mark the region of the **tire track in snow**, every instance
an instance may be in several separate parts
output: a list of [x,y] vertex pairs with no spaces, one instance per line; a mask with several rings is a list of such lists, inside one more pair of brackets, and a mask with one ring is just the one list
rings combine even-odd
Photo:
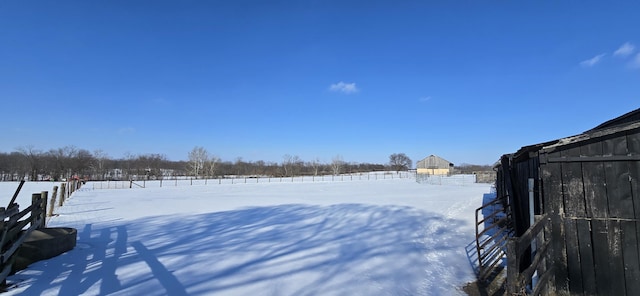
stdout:
[[[453,204],[444,211],[442,219],[432,219],[430,223],[424,227],[421,234],[417,234],[420,239],[416,242],[424,251],[425,269],[426,275],[419,290],[420,295],[467,295],[459,289],[460,281],[464,282],[467,276],[470,281],[473,274],[472,268],[468,263],[464,249],[467,243],[464,238],[472,241],[471,226],[464,223],[467,219],[461,220],[462,217],[474,217],[475,206],[478,202],[478,197],[472,196],[466,199]],[[459,274],[460,264],[469,265],[469,272],[465,274]],[[452,279],[445,283],[441,282],[444,280]],[[447,286],[451,289],[442,289]]]

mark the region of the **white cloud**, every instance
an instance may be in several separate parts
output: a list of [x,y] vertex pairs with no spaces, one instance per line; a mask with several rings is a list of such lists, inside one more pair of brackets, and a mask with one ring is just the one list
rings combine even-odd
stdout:
[[626,57],[632,54],[635,50],[635,46],[632,44],[628,42],[626,42],[626,43],[619,47],[613,54],[613,56],[622,57]]
[[590,59],[580,62],[580,65],[584,67],[592,67],[599,63],[600,61],[606,54],[602,53],[604,54],[600,54]]
[[341,81],[339,82],[331,85],[329,89],[330,91],[337,92],[341,92],[347,94],[355,93],[359,91],[359,89],[357,88],[355,83],[346,83]]
[[640,68],[640,53],[637,53],[634,58],[633,57],[631,62],[631,64],[630,62],[631,67],[636,68]]

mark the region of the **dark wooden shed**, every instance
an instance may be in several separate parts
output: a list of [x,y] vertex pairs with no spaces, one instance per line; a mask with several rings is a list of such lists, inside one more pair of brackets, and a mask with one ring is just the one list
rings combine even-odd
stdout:
[[[624,115],[606,122],[582,134],[522,148],[515,153],[504,155],[497,167],[497,178],[496,187],[498,196],[505,196],[510,208],[515,237],[523,236],[531,227],[530,210],[538,217],[544,216],[549,222],[549,243],[546,257],[542,269],[553,269],[550,285],[557,291],[565,291],[572,295],[638,295],[640,291],[640,199],[638,183],[640,176],[640,108]],[[522,256],[520,264],[533,261],[531,256]],[[527,185],[531,178],[534,185],[532,193]],[[533,205],[529,201],[529,195],[533,195]]]

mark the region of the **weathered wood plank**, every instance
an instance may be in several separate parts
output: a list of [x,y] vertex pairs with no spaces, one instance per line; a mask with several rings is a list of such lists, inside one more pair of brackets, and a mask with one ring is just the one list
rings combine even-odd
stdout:
[[[639,186],[640,172],[640,161],[636,161],[632,162],[629,162],[629,179],[632,198],[634,205],[634,215],[636,219],[640,219],[640,190]],[[640,130],[636,130],[628,131],[627,138],[627,147],[629,154],[636,155],[640,155]],[[640,223],[635,223],[636,229],[636,250],[640,259]],[[629,239],[629,244],[633,244],[633,241]],[[633,252],[627,250],[627,246],[624,247],[627,252]],[[636,268],[640,268],[640,262]],[[639,287],[636,291],[640,291]],[[624,265],[627,265],[626,260]]]
[[[564,290],[568,290],[567,281],[568,276],[567,272],[566,251],[564,239],[564,223],[562,223],[562,217],[564,214],[564,203],[562,199],[562,185],[560,181],[561,173],[561,165],[557,163],[547,163],[540,166],[541,177],[543,186],[545,211],[550,214],[551,224],[551,251],[553,260],[554,278],[554,288],[559,292]],[[549,156],[559,156],[559,153],[553,153]]]
[[540,264],[544,258],[548,249],[550,242],[546,241],[539,246],[539,250],[534,257],[530,266],[526,267],[520,275],[519,282],[527,285],[531,283],[531,279],[537,268],[539,263]]
[[[545,272],[550,280],[547,283],[547,288],[544,290],[548,293],[544,295],[554,295],[556,291],[555,284],[555,280],[554,259],[553,254],[554,256],[553,250],[548,250],[545,259],[544,266]],[[552,225],[551,221],[553,220],[549,219],[549,223],[546,224],[543,232],[545,240],[549,240],[550,244],[550,249],[553,245],[550,240],[552,239],[551,231]]]
[[[637,279],[636,280],[632,282],[627,281],[627,291],[640,291],[640,279],[637,278],[640,271],[640,223],[636,222],[635,225],[636,229],[635,236],[635,247],[634,242],[629,235],[629,231],[632,231],[625,228],[625,243],[623,251],[625,254],[625,267],[632,269],[629,277]],[[640,203],[639,184],[638,180],[640,179],[640,162],[632,162],[630,165],[630,184],[633,202],[634,202],[634,211],[636,220],[640,218]],[[636,132],[636,134],[629,136],[628,139],[634,139],[628,141],[630,153],[640,153],[640,137]],[[635,251],[639,262],[634,267],[632,258],[629,262],[627,259],[627,253],[632,253]],[[628,256],[633,256],[632,254]]]
[[631,155],[640,155],[640,130],[636,129],[635,130],[631,130],[627,132],[627,148],[630,156]]
[[519,277],[518,276],[520,271],[519,260],[517,252],[517,240],[514,238],[509,238],[506,243],[507,253],[507,287],[506,289],[510,296],[521,292],[520,289],[521,283],[518,282]]
[[22,180],[21,181],[17,189],[12,197],[12,198],[7,206],[7,208],[10,208],[17,198],[21,189],[26,181]]
[[[582,163],[583,170],[584,190],[586,210],[586,216],[594,218],[608,218],[608,204],[606,182],[604,164],[600,162]],[[583,145],[581,148],[581,154],[588,156],[602,155],[603,151],[603,145],[599,142]]]
[[579,249],[579,248],[575,246],[579,246],[577,226],[576,225],[576,221],[571,219],[564,219],[565,231],[565,240],[567,247],[567,270],[570,290],[572,295],[578,295],[582,294],[583,288],[583,280]]
[[3,266],[2,265],[2,269],[0,272],[0,282],[5,283],[7,277],[12,270],[12,266],[11,264],[7,264]]
[[[561,163],[563,196],[565,211],[565,215],[572,217],[586,217],[583,179],[582,172],[582,164],[577,162],[572,163]],[[580,156],[580,147],[576,147],[561,151],[561,155],[570,157],[573,156]]]
[[640,291],[640,260],[638,250],[637,228],[639,223],[635,222],[630,222],[625,221],[621,222],[622,238],[621,237],[622,245],[622,249],[626,287],[626,291],[627,295],[634,295]]
[[601,162],[621,162],[636,161],[640,160],[640,155],[614,155],[610,156],[594,156],[588,157],[584,156],[576,157],[568,157],[552,158],[547,160],[548,162],[565,163],[570,163]]
[[[626,162],[605,162],[604,164],[606,187],[606,193],[608,201],[609,216],[617,218],[635,218],[633,201],[631,191],[629,164]],[[605,292],[610,295],[625,295],[626,291],[624,261],[622,250],[622,231],[620,221],[609,221],[608,224],[609,229],[607,237],[608,247],[607,253],[599,254],[595,256],[605,256],[609,262],[609,266],[611,285],[611,289]],[[619,135],[603,141],[603,155],[628,155],[627,139],[626,135]]]
[[554,292],[549,285],[553,275],[553,270],[551,269],[541,274],[538,280],[538,283],[534,289],[531,295],[552,295],[556,294]]
[[7,210],[4,209],[6,208],[0,208],[0,220],[3,221],[7,218],[9,218],[14,215],[15,215],[20,212],[18,207],[11,207]]
[[608,232],[609,232],[608,226],[609,222],[597,220],[591,221],[592,227],[592,234],[593,240],[592,240],[594,255],[596,283],[596,287],[599,295],[611,295],[612,287],[611,270],[609,260]]
[[[607,189],[607,194],[609,205],[609,211],[610,217],[627,218],[634,218],[634,208],[629,180],[629,164],[626,162],[605,162],[604,164]],[[606,155],[628,155],[626,135],[621,135],[604,141],[603,152]]]
[[621,228],[620,221],[610,221],[610,230],[608,234],[609,250],[609,256],[608,258],[610,266],[611,276],[611,290],[606,293],[609,295],[625,295],[626,291],[625,286],[625,274],[622,250]]
[[548,215],[544,215],[521,236],[517,238],[518,246],[516,252],[519,254],[523,254],[530,246],[531,242],[539,233],[543,231],[545,226],[548,221]]
[[576,220],[578,239],[578,246],[580,254],[580,264],[582,271],[583,285],[584,295],[596,295],[597,291],[596,286],[596,280],[591,235],[591,222],[586,220],[579,220]]

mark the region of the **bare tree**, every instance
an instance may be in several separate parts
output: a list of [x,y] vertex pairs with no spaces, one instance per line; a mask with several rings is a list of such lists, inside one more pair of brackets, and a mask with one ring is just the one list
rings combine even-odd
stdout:
[[309,163],[313,171],[313,173],[316,177],[318,175],[321,164],[319,159],[317,158],[313,160]]
[[261,160],[259,160],[254,163],[254,174],[260,176],[265,175],[266,169],[266,165],[265,161]]
[[50,150],[49,154],[52,155],[56,164],[57,172],[56,170],[57,176],[55,177],[66,178],[70,178],[73,174],[73,167],[74,159],[78,152],[77,148],[73,146],[66,146],[62,148],[54,149]]
[[206,172],[208,176],[212,176],[212,177],[216,175],[216,170],[218,169],[218,165],[220,162],[220,158],[219,158],[216,156],[212,156],[208,158],[205,165]]
[[0,153],[0,174],[3,176],[0,176],[0,181],[10,181],[23,180],[28,174],[28,169],[24,160],[24,156],[18,152],[13,152],[8,154]]
[[289,155],[291,154],[286,154],[284,155],[283,156],[283,160],[282,165],[284,172],[284,176],[288,176],[289,173],[291,169],[291,160],[293,156]]
[[240,176],[247,175],[249,170],[250,165],[251,167],[251,162],[245,162],[242,157],[237,157],[233,165],[233,166],[235,170],[235,175]]
[[93,160],[93,156],[88,150],[82,149],[74,149],[75,152],[73,157],[70,160],[70,174],[71,176],[75,175],[80,178],[86,178],[90,173],[90,167]]
[[390,155],[389,159],[389,163],[392,168],[393,169],[397,171],[404,170],[408,170],[412,165],[412,160],[407,156],[403,153],[395,153]]
[[135,160],[137,157],[133,154],[129,152],[125,152],[125,159],[123,160],[124,170],[124,176],[121,176],[127,178],[128,180],[132,180],[133,178],[133,168]]
[[106,177],[106,160],[109,158],[107,154],[102,150],[98,149],[99,150],[95,150],[93,154],[94,158],[94,162],[93,166],[95,177],[100,180],[104,180]]
[[331,167],[334,175],[339,175],[344,165],[344,162],[341,156],[340,155],[336,155],[332,160]]
[[206,162],[208,158],[208,153],[206,149],[197,145],[188,155],[189,163],[189,170],[192,175],[197,179],[200,174],[203,170]]
[[146,154],[138,156],[135,162],[136,174],[143,176],[147,179],[153,178],[154,179],[162,178],[163,174],[162,170],[166,163],[167,162],[165,154]]
[[35,149],[32,145],[28,145],[30,146],[21,147],[16,150],[26,159],[26,163],[28,163],[29,173],[30,180],[34,181],[38,180],[38,176],[41,170],[42,162],[41,164],[42,151]]
[[289,154],[284,154],[286,155],[283,155],[282,167],[284,171],[284,176],[289,176],[289,173],[290,175],[292,170],[293,156]]

